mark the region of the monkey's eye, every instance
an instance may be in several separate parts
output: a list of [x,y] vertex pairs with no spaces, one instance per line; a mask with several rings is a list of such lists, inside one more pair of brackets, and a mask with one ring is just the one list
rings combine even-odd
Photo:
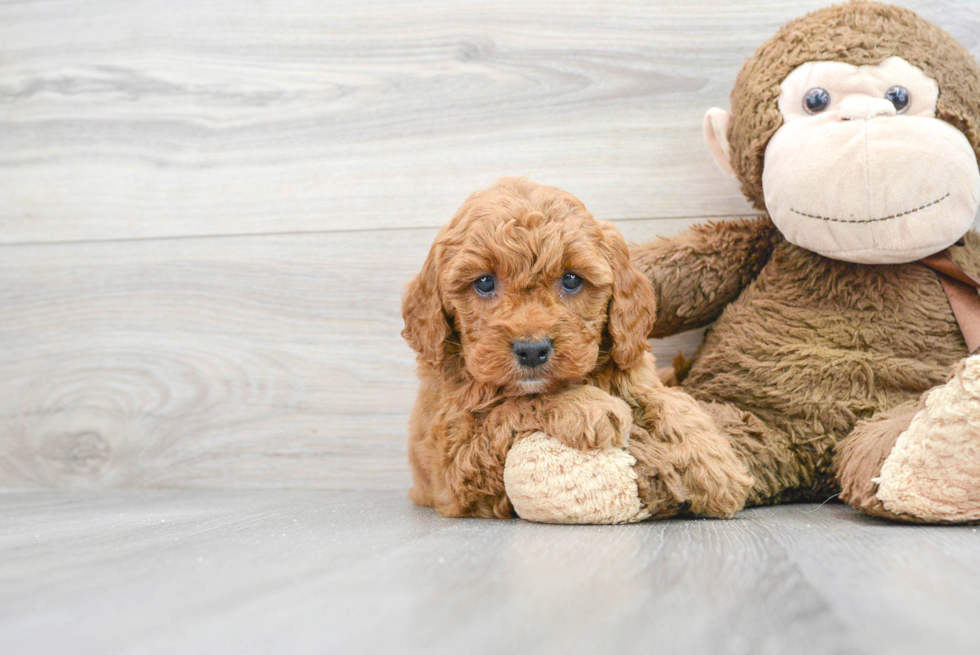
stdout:
[[489,295],[495,290],[495,282],[493,277],[489,275],[485,275],[474,281],[473,286],[478,293],[482,295]]
[[908,108],[910,101],[910,95],[907,89],[901,86],[896,85],[887,90],[884,97],[894,105],[897,112],[900,113],[904,111]]
[[583,284],[583,278],[573,273],[567,272],[562,275],[562,289],[569,293],[574,293],[579,291]]
[[807,113],[812,114],[820,113],[827,109],[831,101],[830,95],[827,90],[817,87],[806,92],[803,104]]

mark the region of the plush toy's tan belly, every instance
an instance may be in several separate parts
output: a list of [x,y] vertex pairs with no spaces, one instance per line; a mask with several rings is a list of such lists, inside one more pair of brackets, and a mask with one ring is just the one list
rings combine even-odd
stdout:
[[782,242],[754,282],[723,313],[709,331],[683,386],[702,401],[731,403],[784,434],[818,479],[829,480],[833,445],[848,434],[857,421],[916,397],[945,380],[952,365],[966,355],[966,347],[936,274],[919,264],[871,266],[838,262]]

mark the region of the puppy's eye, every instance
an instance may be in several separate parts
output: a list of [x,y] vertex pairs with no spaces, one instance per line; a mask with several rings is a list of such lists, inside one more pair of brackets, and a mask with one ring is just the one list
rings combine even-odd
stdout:
[[805,96],[803,104],[807,113],[812,114],[820,113],[827,109],[831,101],[830,95],[827,90],[819,87],[808,90]]
[[562,277],[562,289],[567,292],[574,293],[580,290],[583,284],[583,281],[581,277],[573,273],[565,272]]
[[896,85],[887,90],[884,97],[894,105],[897,112],[900,113],[904,111],[908,108],[910,101],[910,95],[907,89],[901,86]]
[[474,281],[473,286],[478,293],[482,295],[489,295],[495,290],[495,282],[493,276],[485,275]]

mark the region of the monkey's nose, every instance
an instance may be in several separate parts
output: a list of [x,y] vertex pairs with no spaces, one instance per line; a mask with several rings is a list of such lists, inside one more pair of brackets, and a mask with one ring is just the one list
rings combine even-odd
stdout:
[[530,368],[534,368],[543,364],[548,360],[553,351],[553,345],[551,339],[547,338],[533,341],[527,340],[520,340],[512,342],[512,349],[519,363],[523,366]]
[[894,116],[897,112],[892,102],[884,98],[875,98],[867,96],[851,96],[842,100],[839,106],[839,115],[842,120],[851,120],[870,119],[879,116]]

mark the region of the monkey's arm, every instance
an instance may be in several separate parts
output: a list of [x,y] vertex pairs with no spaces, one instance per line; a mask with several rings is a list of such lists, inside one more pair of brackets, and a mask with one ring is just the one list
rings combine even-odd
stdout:
[[783,238],[767,216],[753,219],[743,219],[695,225],[679,235],[635,246],[631,250],[631,262],[652,281],[657,298],[657,319],[649,336],[659,338],[709,324],[719,316],[726,305],[736,298],[766,264],[773,247]]

